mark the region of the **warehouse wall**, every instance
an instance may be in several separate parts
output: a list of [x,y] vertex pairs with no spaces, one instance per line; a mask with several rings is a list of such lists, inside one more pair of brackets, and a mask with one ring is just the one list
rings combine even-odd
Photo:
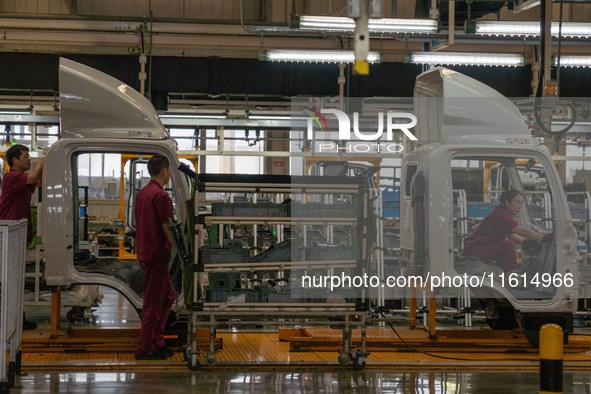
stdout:
[[[111,16],[139,18],[149,17],[149,0],[0,0],[0,12],[8,13],[31,14],[94,16]],[[287,21],[294,5],[297,13],[316,15],[346,15],[347,9],[347,0],[316,1],[300,0],[243,0],[243,19],[247,21],[267,21],[282,22]],[[221,21],[240,21],[240,0],[151,0],[154,18],[197,19],[209,19]],[[414,17],[415,0],[397,0],[397,13],[399,17]],[[386,16],[392,16],[392,1],[384,1],[384,12]]]
[[[298,95],[333,96],[338,94],[338,67],[332,64],[271,63],[248,59],[153,57],[152,91],[154,99],[165,96],[167,92],[185,92],[215,94],[228,93],[277,95],[287,97]],[[4,53],[0,65],[0,88],[19,89],[47,89],[58,90],[58,55],[44,54]],[[347,90],[348,96],[376,96],[411,97],[415,78],[421,71],[421,67],[417,65],[397,63],[385,63],[371,66],[370,76],[350,76]],[[453,69],[473,77],[494,88],[504,95],[514,97],[526,97],[530,95],[531,70],[529,66],[517,68],[467,67],[453,67]],[[80,55],[68,54],[66,57],[98,69],[139,90],[139,62],[137,56],[95,55]],[[583,69],[563,69],[561,73],[561,96],[582,96],[591,97],[591,73]]]
[[[150,1],[144,0],[0,0],[0,13],[39,14],[58,16],[126,17],[133,18],[148,18]],[[294,5],[296,13],[311,15],[347,15],[347,0],[316,1],[308,0],[250,0],[243,0],[243,20],[248,21],[264,21],[283,22],[287,21]],[[227,22],[240,20],[240,0],[151,0],[152,8],[154,18],[166,18],[202,20],[207,19]],[[430,1],[419,0],[418,5],[416,0],[398,0],[394,1],[384,1],[384,16],[395,16],[403,18],[411,18],[416,16],[416,8],[421,9],[430,5]],[[576,21],[587,21],[591,19],[591,5],[582,2],[565,3],[563,12],[565,20]],[[511,19],[520,20],[536,19],[540,16],[538,7],[517,14],[503,6],[499,18],[503,20]],[[559,4],[553,4],[553,15],[559,14]],[[456,11],[459,12],[464,3],[456,3]],[[480,4],[473,4],[473,10],[478,8]],[[445,6],[441,11],[442,15],[446,14]],[[486,18],[495,19],[494,13]]]
[[[0,5],[0,12],[26,14],[43,14],[57,16],[73,15],[80,16],[95,16],[145,18],[149,16],[149,0],[86,0],[82,1],[72,0],[1,0]],[[154,17],[161,18],[215,19],[220,20],[240,20],[240,6],[239,1],[231,0],[153,0],[151,4]],[[245,20],[262,20],[265,16],[265,0],[243,0],[243,14]]]

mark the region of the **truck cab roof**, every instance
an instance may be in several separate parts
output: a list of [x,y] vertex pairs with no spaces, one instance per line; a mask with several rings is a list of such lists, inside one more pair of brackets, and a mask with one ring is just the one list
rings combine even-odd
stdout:
[[416,127],[418,131],[417,136],[420,144],[425,144],[438,142],[448,145],[464,144],[485,145],[500,145],[513,144],[538,145],[537,141],[531,137],[531,133],[516,105],[510,100],[488,86],[474,79],[454,71],[442,67],[438,67],[417,76],[414,93],[414,105],[418,122]]
[[59,73],[60,105],[61,116],[60,125],[63,138],[150,139],[160,140],[169,138],[169,134],[160,121],[153,106],[149,100],[129,86],[108,75],[84,65],[65,58],[60,58]]

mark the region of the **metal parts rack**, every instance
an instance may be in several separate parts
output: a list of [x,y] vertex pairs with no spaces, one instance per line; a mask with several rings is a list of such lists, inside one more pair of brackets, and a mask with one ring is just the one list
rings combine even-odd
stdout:
[[[333,275],[361,276],[369,272],[370,243],[369,216],[371,209],[365,177],[222,175],[200,174],[194,202],[196,208],[204,201],[205,193],[232,193],[252,197],[253,203],[237,203],[230,209],[212,209],[212,215],[196,215],[195,249],[204,245],[207,226],[219,225],[263,225],[280,232],[290,229],[290,235],[287,247],[291,249],[290,255],[284,254],[280,261],[273,261],[273,255],[266,259],[255,258],[249,261],[205,257],[223,250],[202,248],[195,256],[193,289],[202,287],[203,291],[193,291],[189,322],[187,356],[189,369],[195,370],[199,368],[196,330],[207,327],[210,333],[209,348],[205,353],[205,362],[210,365],[217,363],[215,348],[216,327],[229,324],[238,326],[262,324],[272,326],[301,325],[341,326],[343,334],[343,345],[337,360],[343,365],[352,364],[355,369],[363,369],[368,353],[365,343],[365,331],[369,308],[368,291],[350,286],[337,289],[328,289],[329,283],[324,286],[316,286],[306,279],[314,276],[320,278]],[[308,230],[326,234],[327,243],[335,226],[349,229],[348,244],[328,244],[324,247],[309,241]],[[360,327],[362,334],[362,344],[358,350],[352,343],[351,330]],[[236,300],[225,299],[223,289],[215,288],[225,285],[227,276]],[[257,197],[272,197],[265,201],[284,201],[278,204],[265,202],[257,205]],[[213,274],[225,275],[218,282],[210,281]],[[239,245],[236,256],[244,256]]]
[[[26,220],[18,221],[0,221],[0,310],[1,314],[0,325],[0,393],[10,393],[10,388],[15,386],[15,376],[20,375],[23,313],[24,269],[26,246]],[[8,347],[10,351],[8,372],[6,366]]]

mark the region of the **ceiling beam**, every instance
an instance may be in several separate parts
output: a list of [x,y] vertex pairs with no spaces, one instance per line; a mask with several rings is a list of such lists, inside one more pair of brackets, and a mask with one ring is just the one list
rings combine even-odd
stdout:
[[[238,24],[197,23],[177,22],[155,22],[146,26],[139,20],[122,21],[81,18],[34,18],[10,17],[0,14],[0,51],[9,52],[42,52],[116,54],[140,54],[142,46],[140,31],[143,31],[144,47],[148,53],[150,34],[144,29],[151,27],[153,32],[151,53],[156,56],[213,56],[247,58],[256,58],[260,49],[340,49],[342,45],[344,49],[350,49],[348,36],[344,38],[342,44],[338,36],[319,33],[267,32],[262,36],[255,32],[246,31]],[[424,42],[440,41],[446,37],[447,31],[442,31],[438,34],[426,35],[414,35],[405,40],[400,35],[371,40],[371,50],[381,52],[385,62],[400,62],[406,46],[409,51],[420,51]],[[485,38],[456,32],[456,46],[453,50],[481,52],[485,51],[517,53],[525,51],[514,44],[537,45],[538,41],[509,38]],[[568,52],[574,54],[588,53],[590,42],[582,40],[563,40],[563,45],[569,45]]]

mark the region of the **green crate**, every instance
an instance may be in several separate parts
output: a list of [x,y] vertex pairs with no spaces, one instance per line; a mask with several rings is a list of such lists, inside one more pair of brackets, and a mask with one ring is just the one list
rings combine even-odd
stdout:
[[212,206],[212,216],[237,217],[277,217],[281,216],[282,209],[280,204],[266,203],[214,203]]
[[291,204],[289,214],[289,216],[296,218],[298,217],[303,218],[354,218],[359,217],[359,205],[339,204],[331,204],[309,203],[307,204]]
[[233,297],[238,297],[244,295],[245,303],[250,303],[261,302],[261,292],[256,290],[250,289],[239,289],[233,290],[210,288],[206,288],[206,302],[228,302],[229,299],[231,303]]
[[240,288],[241,282],[241,276],[240,272],[222,272],[218,273],[209,273],[209,288],[226,289],[233,289]]
[[317,247],[308,247],[303,249],[303,252],[305,252],[305,257],[307,261],[319,261],[348,260],[357,260],[359,253],[358,248],[349,246],[337,246],[323,247],[319,246]]
[[245,248],[237,249],[208,248],[201,248],[199,251],[199,260],[200,264],[230,263],[245,263],[249,261],[250,255],[249,250]]

